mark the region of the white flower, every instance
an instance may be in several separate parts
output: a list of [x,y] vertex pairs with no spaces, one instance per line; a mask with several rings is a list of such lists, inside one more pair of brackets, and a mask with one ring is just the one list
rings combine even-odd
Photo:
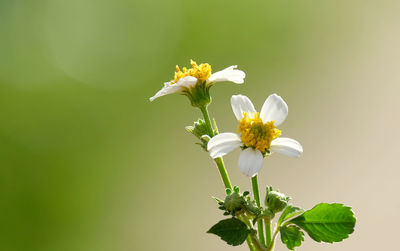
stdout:
[[282,132],[275,127],[279,125],[285,120],[288,114],[288,106],[281,97],[276,94],[272,94],[266,100],[263,105],[260,113],[256,112],[255,108],[248,97],[241,95],[236,95],[232,96],[231,101],[232,108],[235,115],[239,122],[239,135],[235,133],[222,133],[215,136],[208,142],[207,148],[211,157],[215,159],[223,156],[237,148],[241,147],[244,149],[240,155],[238,164],[241,171],[246,175],[250,177],[255,176],[262,167],[263,157],[268,154],[275,152],[283,154],[292,157],[299,157],[303,151],[302,146],[296,140],[288,138],[279,138]]
[[160,97],[168,94],[177,93],[187,94],[191,95],[192,90],[197,86],[202,85],[202,88],[207,90],[212,85],[217,82],[223,82],[227,81],[237,83],[235,84],[240,84],[244,83],[245,74],[242,70],[237,70],[237,65],[231,66],[221,71],[216,72],[211,75],[211,66],[208,64],[202,64],[198,65],[193,61],[191,60],[192,69],[187,69],[184,67],[182,71],[176,65],[176,72],[174,78],[174,80],[164,83],[164,87],[160,90],[149,100],[152,101]]

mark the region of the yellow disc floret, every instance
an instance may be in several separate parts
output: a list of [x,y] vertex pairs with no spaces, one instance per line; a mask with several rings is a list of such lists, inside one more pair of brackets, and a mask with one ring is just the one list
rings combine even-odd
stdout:
[[172,79],[170,83],[170,84],[174,84],[178,82],[178,80],[184,77],[188,76],[192,76],[196,78],[201,81],[204,81],[208,79],[211,75],[212,70],[210,65],[206,63],[204,64],[197,65],[196,61],[191,60],[191,62],[192,68],[188,69],[185,67],[183,67],[182,72],[179,67],[180,66],[176,66],[176,70],[173,81]]
[[252,147],[257,149],[264,153],[270,148],[271,142],[273,139],[277,138],[281,135],[281,131],[274,126],[274,121],[269,121],[271,122],[264,123],[260,117],[258,112],[253,113],[253,118],[249,117],[247,113],[243,113],[244,117],[239,121],[239,126],[238,130],[241,134],[241,139],[246,147]]

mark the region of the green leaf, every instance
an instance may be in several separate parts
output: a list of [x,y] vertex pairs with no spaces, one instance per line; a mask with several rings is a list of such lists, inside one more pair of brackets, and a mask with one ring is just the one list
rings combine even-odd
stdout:
[[287,206],[281,215],[278,221],[278,225],[280,225],[285,221],[291,218],[299,215],[303,213],[304,211],[303,209],[289,205],[290,206]]
[[342,204],[335,203],[331,204],[325,203],[320,203],[310,210],[306,211],[301,215],[289,221],[291,223],[295,224],[307,232],[311,238],[318,242],[329,242],[327,243],[339,242],[348,237],[354,230],[356,219],[350,207],[347,207]]
[[282,243],[286,244],[287,248],[291,250],[294,250],[295,247],[299,247],[304,239],[304,235],[302,231],[296,226],[293,225],[289,226],[283,226],[280,228],[280,232],[281,238]]
[[232,218],[228,219],[222,220],[213,226],[207,233],[211,233],[216,235],[226,242],[230,245],[235,246],[242,244],[246,239],[250,231],[247,227],[245,223],[236,218]]

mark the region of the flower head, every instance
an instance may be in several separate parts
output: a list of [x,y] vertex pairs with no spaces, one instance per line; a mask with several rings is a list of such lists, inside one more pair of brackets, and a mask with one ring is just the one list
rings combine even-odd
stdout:
[[191,60],[192,69],[188,69],[184,66],[182,72],[177,64],[176,69],[176,71],[174,77],[174,79],[170,81],[170,85],[176,83],[180,80],[179,79],[183,78],[187,76],[191,76],[201,81],[206,81],[211,75],[212,70],[210,65],[206,63],[204,64],[197,65],[196,61]]
[[270,147],[272,140],[279,137],[281,135],[281,131],[275,127],[274,122],[275,121],[271,121],[264,123],[260,117],[258,112],[253,113],[253,119],[245,112],[243,118],[239,120],[239,127],[238,131],[241,135],[241,139],[245,147],[252,147],[261,151],[262,152],[266,152]]
[[238,131],[239,134],[233,133],[221,133],[212,138],[208,143],[207,148],[212,158],[217,158],[223,156],[239,147],[243,149],[240,155],[238,164],[241,171],[248,176],[252,177],[258,173],[262,166],[263,158],[273,152],[280,153],[292,157],[299,157],[303,151],[302,146],[295,140],[288,138],[280,138],[281,132],[277,127],[286,119],[288,112],[288,106],[280,96],[272,94],[265,101],[260,112],[256,111],[251,101],[246,96],[240,95],[236,95],[232,96],[231,101],[232,108],[235,115],[239,122]]
[[206,63],[198,65],[195,61],[191,60],[192,68],[188,69],[184,67],[181,69],[176,65],[176,71],[174,75],[174,79],[168,82],[164,83],[164,87],[153,96],[150,101],[165,95],[175,93],[179,93],[188,96],[192,103],[192,105],[197,107],[207,105],[211,100],[209,93],[209,89],[214,83],[227,81],[236,83],[237,84],[241,84],[244,82],[245,74],[242,70],[236,70],[237,66],[231,66],[221,71],[216,72],[212,74],[212,69],[210,65]]

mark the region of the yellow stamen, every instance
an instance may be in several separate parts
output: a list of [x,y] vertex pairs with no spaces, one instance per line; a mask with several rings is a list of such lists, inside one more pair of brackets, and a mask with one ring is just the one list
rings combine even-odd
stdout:
[[176,66],[176,70],[173,81],[172,79],[170,83],[170,84],[174,84],[178,82],[178,80],[184,77],[188,76],[192,76],[196,78],[201,81],[204,81],[208,79],[211,75],[212,70],[210,65],[206,63],[204,64],[197,65],[195,61],[191,60],[191,62],[192,68],[188,69],[185,67],[183,67],[182,72],[179,67],[180,66]]
[[252,147],[257,149],[264,153],[270,148],[271,142],[273,139],[277,138],[281,135],[281,131],[274,126],[275,121],[271,121],[264,124],[259,115],[258,111],[253,114],[254,118],[249,118],[247,113],[243,113],[244,117],[239,121],[239,126],[238,130],[241,134],[241,139],[243,143],[244,143],[246,147]]

